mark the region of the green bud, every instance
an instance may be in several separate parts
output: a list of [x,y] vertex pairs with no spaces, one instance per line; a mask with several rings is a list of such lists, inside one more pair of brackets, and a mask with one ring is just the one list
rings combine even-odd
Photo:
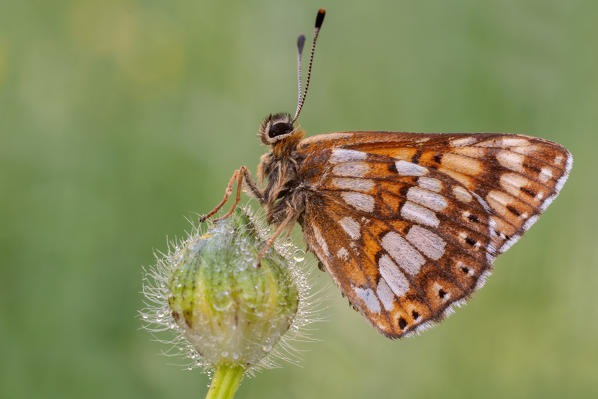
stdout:
[[309,322],[305,317],[306,282],[291,254],[298,250],[290,244],[273,246],[268,250],[258,266],[258,254],[265,244],[270,232],[257,224],[247,209],[238,209],[228,218],[217,222],[204,234],[197,230],[158,261],[158,266],[144,286],[145,295],[159,305],[155,313],[142,312],[142,317],[177,331],[187,342],[192,351],[190,355],[200,365],[214,368],[222,364],[252,369],[271,364],[267,357],[277,346],[290,329],[296,333],[298,328]]

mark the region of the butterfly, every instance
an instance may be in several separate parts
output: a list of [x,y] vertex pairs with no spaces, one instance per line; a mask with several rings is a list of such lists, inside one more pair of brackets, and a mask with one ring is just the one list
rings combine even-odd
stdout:
[[305,88],[302,96],[301,57],[305,36],[298,38],[298,105],[294,118],[285,113],[268,115],[259,128],[259,138],[271,150],[262,156],[258,168],[259,185],[244,166],[235,171],[218,206],[202,218],[202,222],[215,214],[228,200],[237,184],[234,206],[222,218],[228,217],[239,201],[243,187],[266,209],[266,221],[277,228],[262,250],[261,256],[280,234],[291,229],[296,222],[300,224],[308,250],[313,252],[353,307],[384,335],[393,338],[404,337],[434,324],[452,311],[453,307],[465,303],[484,283],[496,257],[509,249],[535,222],[556,197],[566,181],[572,165],[572,156],[562,145],[546,140],[523,135],[498,133],[433,134],[372,131],[339,132],[303,138],[305,132],[295,125],[308,89],[316,42],[325,14],[325,10],[318,10]]

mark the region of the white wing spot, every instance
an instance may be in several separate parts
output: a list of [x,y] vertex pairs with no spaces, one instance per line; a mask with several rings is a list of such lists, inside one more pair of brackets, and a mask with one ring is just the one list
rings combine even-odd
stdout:
[[552,178],[552,171],[551,169],[547,167],[543,167],[539,175],[539,180],[543,183],[545,183]]
[[503,138],[500,143],[504,146],[509,147],[522,146],[526,146],[530,144],[530,143],[527,139],[519,138]]
[[485,147],[507,147],[526,146],[530,144],[528,140],[526,139],[514,137],[503,137],[501,138],[488,140],[480,143],[479,142],[478,146]]
[[382,246],[398,264],[402,268],[409,274],[414,275],[418,273],[421,267],[425,262],[423,256],[400,235],[394,231],[390,231],[383,237],[381,242]]
[[457,200],[458,200],[464,203],[468,203],[471,202],[472,198],[471,194],[464,188],[460,186],[453,186],[453,193]]
[[333,169],[333,174],[339,176],[362,177],[369,171],[369,165],[364,162],[346,162],[348,163],[343,163],[336,165]]
[[414,163],[405,161],[403,160],[395,161],[395,165],[398,173],[405,176],[422,176],[428,173],[428,171],[426,168]]
[[496,225],[497,225],[495,220],[494,217],[490,217],[492,218],[489,218],[489,232],[491,237],[497,237],[498,235],[497,231],[496,230]]
[[446,243],[440,236],[418,225],[413,225],[410,229],[406,236],[407,240],[431,259],[436,260],[440,259],[444,253],[444,250]]
[[[380,273],[383,278],[388,284],[396,296],[400,297],[404,295],[409,291],[410,287],[409,281],[407,279],[396,264],[386,255],[382,255],[379,260]],[[380,294],[378,295],[382,298]]]
[[374,185],[374,181],[369,179],[353,178],[333,178],[332,181],[333,185],[340,189],[344,189],[356,191],[367,191],[371,190]]
[[472,137],[464,137],[466,138],[454,139],[450,141],[450,145],[454,147],[465,146],[474,144],[477,140],[476,138]]
[[319,229],[316,225],[312,224],[312,230],[313,230],[316,241],[324,253],[325,256],[328,257],[330,256],[327,244],[324,239]]
[[487,195],[487,199],[490,204],[491,201],[495,201],[499,203],[504,206],[505,206],[509,205],[512,201],[512,197],[506,193],[502,191],[495,190],[491,190]]
[[387,283],[384,278],[380,278],[376,292],[378,297],[387,311],[391,311],[394,307],[394,294],[393,292]]
[[367,308],[370,312],[378,314],[381,310],[380,303],[372,289],[368,288],[363,288],[352,286],[356,294],[365,304]]
[[337,148],[332,151],[332,155],[328,161],[332,163],[337,163],[355,161],[363,160],[367,158],[367,153],[353,150],[341,149]]
[[520,187],[525,186],[530,182],[527,178],[519,174],[515,173],[503,173],[500,178],[500,184],[506,191],[515,196],[520,196]]
[[440,211],[444,209],[447,205],[446,199],[442,195],[428,191],[416,186],[409,188],[407,194],[407,198],[412,201],[431,209],[436,211]]
[[434,211],[416,204],[410,201],[406,201],[403,205],[401,209],[401,216],[406,219],[409,220],[432,227],[436,227],[439,225],[439,221],[434,212]]
[[355,240],[359,239],[361,235],[360,230],[360,224],[350,217],[343,217],[339,222],[339,223],[343,229],[351,238]]
[[341,195],[344,201],[355,208],[355,209],[367,212],[371,212],[374,210],[374,206],[375,202],[373,197],[369,195],[355,192],[342,192]]
[[499,164],[506,168],[516,171],[520,172],[524,172],[523,167],[524,156],[523,155],[506,150],[502,150],[497,153],[496,158],[498,160]]
[[457,173],[464,174],[469,176],[476,175],[480,174],[483,170],[483,165],[480,161],[469,156],[451,153],[445,153],[441,159],[441,170],[449,170]]
[[424,177],[419,177],[418,180],[418,185],[424,189],[431,191],[438,192],[442,191],[442,182],[439,180],[434,178]]

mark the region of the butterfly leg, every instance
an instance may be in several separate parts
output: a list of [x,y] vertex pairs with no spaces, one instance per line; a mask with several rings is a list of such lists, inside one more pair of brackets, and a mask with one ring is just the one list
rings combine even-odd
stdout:
[[259,268],[261,264],[261,260],[267,251],[273,244],[278,237],[291,222],[296,215],[295,211],[289,211],[287,216],[281,223],[273,234],[268,240],[258,255],[258,260],[257,265]]
[[235,201],[230,210],[222,217],[215,219],[215,221],[221,220],[227,218],[233,212],[240,200],[244,180],[250,189],[251,193],[262,203],[264,203],[263,194],[259,189],[245,166],[242,166],[234,172],[226,188],[224,197],[218,205],[206,215],[200,218],[199,222],[202,223],[220,210],[228,200],[233,192],[233,188],[236,181],[237,187]]
[[259,201],[260,205],[264,205],[266,203],[265,196],[264,192],[259,189],[258,186],[253,178],[245,167],[244,176],[244,181],[248,189],[247,192],[250,195],[254,197]]

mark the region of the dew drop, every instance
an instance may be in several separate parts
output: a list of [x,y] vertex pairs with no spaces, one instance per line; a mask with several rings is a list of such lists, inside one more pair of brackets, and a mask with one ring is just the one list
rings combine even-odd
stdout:
[[216,293],[214,296],[213,304],[213,308],[218,311],[223,311],[228,309],[233,303],[233,301],[228,291],[223,291]]
[[301,249],[298,249],[294,251],[293,258],[296,262],[300,262],[304,261],[305,257],[305,251]]

